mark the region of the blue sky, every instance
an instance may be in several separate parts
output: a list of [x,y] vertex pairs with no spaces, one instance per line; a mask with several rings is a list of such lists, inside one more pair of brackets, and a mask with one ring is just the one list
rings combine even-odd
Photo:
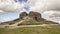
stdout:
[[27,2],[27,0],[14,0],[17,2]]
[[[20,11],[18,10],[14,12],[13,12],[1,13],[0,16],[0,22],[8,21],[13,20],[19,18]],[[27,2],[27,0],[15,0],[15,2],[21,2],[19,3]],[[25,7],[21,10],[25,9],[23,10],[29,11],[29,7],[27,6],[23,6]]]
[[6,21],[13,20],[17,18],[19,18],[19,14],[21,13],[18,12],[12,12],[8,13],[0,14],[0,22]]

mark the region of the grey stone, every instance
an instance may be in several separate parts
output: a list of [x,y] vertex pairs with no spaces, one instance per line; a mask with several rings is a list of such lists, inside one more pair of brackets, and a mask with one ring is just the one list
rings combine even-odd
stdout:
[[29,14],[29,18],[30,17],[36,20],[40,20],[41,18],[41,14],[40,13],[31,11]]
[[22,19],[28,15],[26,12],[22,12],[19,17],[21,18],[19,19]]

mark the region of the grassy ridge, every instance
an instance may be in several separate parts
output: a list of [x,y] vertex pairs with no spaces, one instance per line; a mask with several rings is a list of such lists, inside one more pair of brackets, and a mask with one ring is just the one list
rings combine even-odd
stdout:
[[55,25],[51,26],[47,26],[41,27],[43,26],[37,27],[24,27],[13,29],[1,29],[0,27],[0,34],[60,34],[60,25]]
[[[41,20],[37,21],[33,19],[27,19],[29,20],[28,22],[25,18],[26,21],[23,22],[18,25],[34,25],[45,24],[60,24],[58,23],[46,20],[42,18]],[[16,20],[5,22],[0,24],[1,25],[12,24],[19,22],[24,19],[16,19]]]
[[38,21],[37,21],[33,19],[28,19],[28,21],[26,20],[23,22],[17,25],[36,25],[47,24],[58,24],[58,23],[50,21],[43,19],[42,19]]
[[12,24],[16,23],[22,20],[18,18],[19,19],[17,19],[10,21],[4,22],[0,24],[1,25]]

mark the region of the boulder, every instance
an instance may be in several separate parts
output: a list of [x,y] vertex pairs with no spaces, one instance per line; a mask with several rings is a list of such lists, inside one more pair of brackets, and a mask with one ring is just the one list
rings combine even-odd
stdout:
[[30,17],[36,20],[40,20],[41,18],[41,14],[37,12],[30,11],[29,16]]
[[20,19],[22,19],[28,15],[26,12],[22,12],[21,14],[20,12]]

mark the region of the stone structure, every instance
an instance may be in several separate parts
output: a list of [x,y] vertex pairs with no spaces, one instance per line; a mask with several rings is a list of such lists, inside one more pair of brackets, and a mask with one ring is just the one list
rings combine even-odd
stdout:
[[28,16],[33,19],[38,20],[42,19],[41,18],[41,14],[37,12],[30,11],[30,13],[28,15],[26,12],[22,12],[20,15],[21,20],[24,16],[25,17]]
[[29,18],[30,17],[36,20],[40,20],[41,18],[41,14],[40,13],[31,11],[29,14]]
[[20,15],[20,19],[22,19],[28,15],[26,12],[22,12]]

